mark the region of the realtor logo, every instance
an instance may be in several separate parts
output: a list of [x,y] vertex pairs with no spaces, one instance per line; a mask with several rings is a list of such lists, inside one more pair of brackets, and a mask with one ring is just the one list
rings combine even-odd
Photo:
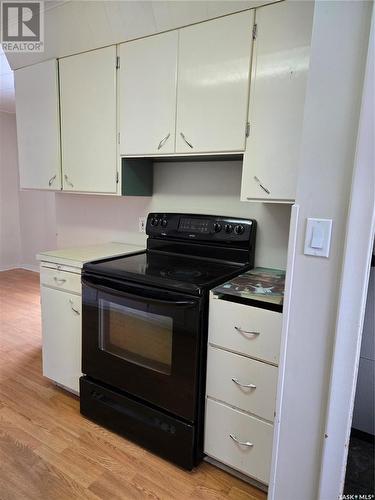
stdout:
[[28,1],[20,2],[11,0],[1,2],[1,41],[4,52],[44,52],[44,27],[42,13],[42,6],[43,2],[38,1],[36,2]]

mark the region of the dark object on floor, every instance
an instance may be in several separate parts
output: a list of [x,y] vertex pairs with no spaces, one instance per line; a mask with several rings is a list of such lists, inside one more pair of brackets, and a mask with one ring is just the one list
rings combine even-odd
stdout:
[[375,485],[374,476],[375,466],[374,455],[375,451],[374,442],[374,436],[354,429],[352,429],[349,447],[346,475],[344,490],[344,494],[368,495],[375,494]]

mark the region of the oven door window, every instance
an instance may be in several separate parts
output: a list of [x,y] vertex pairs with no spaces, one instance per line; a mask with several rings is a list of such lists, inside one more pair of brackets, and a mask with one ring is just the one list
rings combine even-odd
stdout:
[[136,309],[104,299],[99,299],[99,311],[100,319],[99,346],[101,350],[130,362],[167,375],[171,375],[172,357],[173,318]]

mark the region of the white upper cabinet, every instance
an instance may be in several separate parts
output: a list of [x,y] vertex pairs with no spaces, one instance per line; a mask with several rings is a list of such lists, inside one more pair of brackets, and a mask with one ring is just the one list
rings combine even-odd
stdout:
[[293,202],[295,196],[303,118],[306,85],[308,72],[313,12],[313,2],[297,2],[288,1],[256,9],[257,36],[254,45],[251,78],[249,113],[250,131],[244,156],[241,196],[242,201],[260,200],[265,201]]
[[62,159],[63,189],[67,191],[102,193],[116,193],[117,189],[116,177],[117,171],[116,65],[116,46],[112,46],[68,57],[60,60],[61,141]]
[[120,154],[125,155],[152,155],[174,153],[175,141],[176,87],[177,81],[177,65],[178,31],[173,31],[121,44],[120,49],[119,109],[120,113]]
[[243,151],[245,146],[245,135],[247,116],[252,35],[254,11],[251,10],[195,25],[179,30],[179,53],[176,136],[176,153],[224,152]]
[[38,64],[20,69],[15,71],[16,110],[20,183],[21,188],[61,190],[60,146],[59,127],[59,110],[57,64],[57,60],[50,60]]

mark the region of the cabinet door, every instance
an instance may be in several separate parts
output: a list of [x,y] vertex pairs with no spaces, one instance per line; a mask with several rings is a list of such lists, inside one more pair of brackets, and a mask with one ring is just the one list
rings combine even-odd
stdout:
[[41,290],[42,322],[43,354],[43,375],[75,392],[79,392],[79,379],[81,372],[81,296],[50,288],[42,285]]
[[176,90],[177,64],[178,31],[173,31],[166,33],[137,40],[120,45],[120,80],[119,84],[120,100],[120,150],[122,155],[161,154],[174,153],[175,133]]
[[61,126],[63,190],[76,191],[102,193],[116,193],[117,158],[116,145],[116,46],[104,48],[65,58],[59,61],[60,70]]
[[34,189],[61,190],[61,175],[60,152],[58,88],[57,65],[57,60],[50,60],[35,65],[20,69],[15,71],[16,112],[18,147],[18,156],[20,180],[20,187]]
[[182,153],[243,151],[245,146],[249,83],[249,74],[251,54],[253,21],[254,11],[247,11],[185,28],[179,31],[179,49],[176,138],[176,153]]
[[260,8],[256,10],[257,35],[254,45],[251,79],[249,113],[250,131],[244,156],[241,196],[242,201],[253,200],[269,201],[276,200],[290,202],[295,199],[296,181],[299,158],[306,84],[308,72],[313,10],[313,2],[283,2]]

